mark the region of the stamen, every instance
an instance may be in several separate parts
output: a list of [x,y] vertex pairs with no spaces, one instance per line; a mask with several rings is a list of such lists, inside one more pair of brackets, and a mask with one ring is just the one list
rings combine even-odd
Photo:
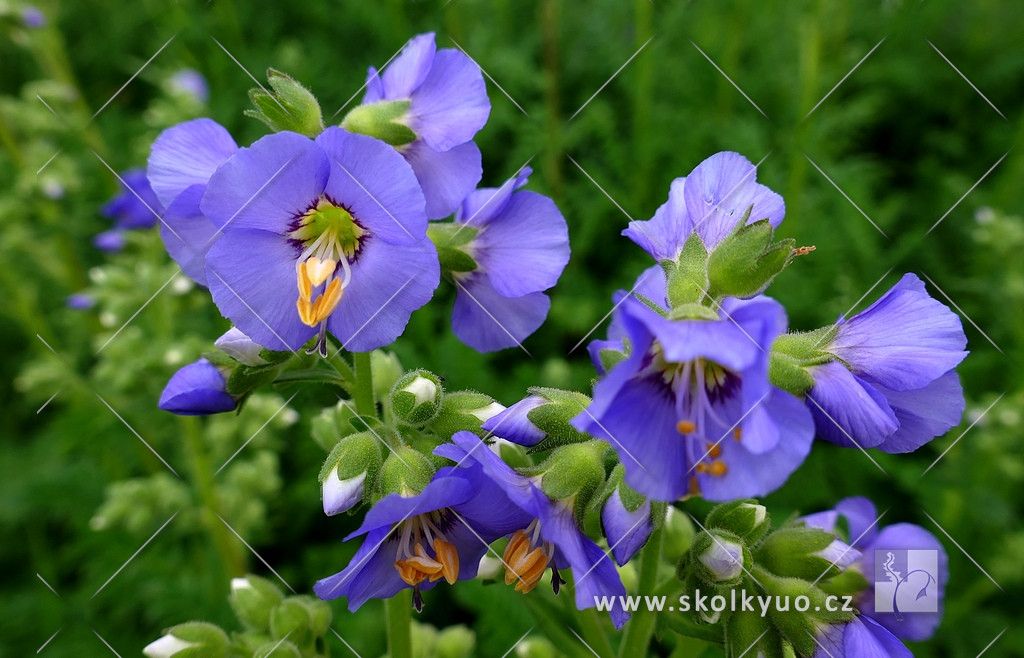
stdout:
[[681,434],[685,435],[694,433],[697,428],[696,424],[691,420],[680,420],[677,424],[677,431]]
[[742,435],[742,431],[740,427],[738,427],[733,430],[733,436],[734,440],[739,441],[741,440]]
[[454,584],[458,578],[459,570],[459,556],[454,546],[450,543],[440,538],[436,538],[433,543],[435,558],[442,566],[442,575],[449,584]]
[[715,477],[720,477],[725,475],[728,469],[725,463],[720,460],[716,460],[710,464],[710,466],[707,470],[709,474]]
[[698,479],[695,475],[690,479],[689,486],[688,495],[692,496],[696,496],[700,495],[700,488]]
[[505,582],[507,586],[516,581],[515,590],[526,593],[532,590],[540,580],[552,557],[552,553],[548,545],[534,546],[524,530],[517,530],[510,539],[503,556],[503,561],[506,565]]
[[719,444],[716,443],[709,446],[707,453],[712,459],[717,458],[721,454],[722,450]]
[[313,286],[318,286],[328,279],[329,276],[335,271],[337,264],[334,260],[329,258],[322,260],[314,255],[308,259],[303,265],[302,269],[304,269],[309,280]]

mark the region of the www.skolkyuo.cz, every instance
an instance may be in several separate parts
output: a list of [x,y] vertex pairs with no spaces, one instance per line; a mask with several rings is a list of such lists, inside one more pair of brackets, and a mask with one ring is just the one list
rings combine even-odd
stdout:
[[[627,612],[636,612],[642,608],[652,612],[692,612],[703,613],[712,616],[727,610],[734,612],[758,612],[765,618],[771,610],[786,612],[792,609],[798,612],[806,612],[812,609],[811,599],[807,596],[799,595],[795,597],[749,594],[744,590],[733,589],[726,594],[706,594],[697,589],[691,594],[683,594],[674,602],[666,596],[594,596],[595,605],[598,611],[611,611],[616,607]],[[830,596],[824,599],[824,610],[830,612],[855,612],[851,596]],[[822,611],[822,605],[814,605],[814,611]]]

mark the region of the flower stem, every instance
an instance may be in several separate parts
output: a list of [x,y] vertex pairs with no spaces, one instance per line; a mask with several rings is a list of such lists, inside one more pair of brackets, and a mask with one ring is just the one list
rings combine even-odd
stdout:
[[245,557],[236,543],[232,541],[227,529],[218,517],[221,513],[220,504],[213,486],[213,475],[209,458],[205,448],[199,418],[183,417],[179,420],[183,426],[185,437],[185,444],[192,474],[192,483],[201,504],[200,517],[209,534],[225,570],[231,578],[245,575],[247,568]]
[[593,608],[577,611],[576,617],[580,625],[583,636],[587,640],[589,645],[601,656],[607,656],[610,658],[616,654],[600,622],[599,615]]
[[371,365],[371,354],[366,352],[353,353],[354,376],[354,401],[357,413],[363,415],[376,416],[376,409],[374,398]]
[[[622,644],[619,653],[620,658],[625,658],[648,655],[648,647],[655,627],[656,619],[655,613],[641,606],[627,623]],[[657,584],[658,569],[661,559],[663,530],[659,529],[653,534],[642,552],[640,559],[638,586],[638,593],[642,595],[653,592]]]
[[387,632],[387,642],[389,658],[410,658],[412,654],[411,629],[411,590],[403,589],[391,598],[385,601],[385,612]]

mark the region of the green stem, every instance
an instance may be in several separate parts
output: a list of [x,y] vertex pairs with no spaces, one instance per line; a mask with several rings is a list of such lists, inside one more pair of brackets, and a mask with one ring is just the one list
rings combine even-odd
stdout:
[[616,654],[600,622],[599,615],[592,607],[585,610],[577,611],[576,616],[581,628],[582,634],[594,651],[602,657],[612,658]]
[[[655,628],[656,620],[655,613],[641,606],[633,615],[626,627],[619,654],[620,658],[626,658],[648,655],[648,647]],[[648,595],[654,591],[657,584],[658,569],[661,559],[663,531],[659,529],[653,534],[642,552],[640,559],[638,586],[638,595]]]
[[385,602],[385,612],[387,632],[387,642],[389,658],[410,658],[412,654],[411,627],[411,590],[404,589]]
[[357,413],[370,416],[376,416],[376,409],[374,398],[371,365],[371,356],[369,352],[358,352],[353,354],[354,374],[354,401]]
[[222,516],[220,505],[213,487],[213,475],[209,458],[204,445],[201,429],[201,419],[192,417],[184,417],[180,419],[185,435],[185,444],[192,474],[192,483],[202,507],[200,515],[217,551],[225,570],[230,577],[243,576],[247,570],[245,556],[241,551],[239,545],[231,540],[228,530],[218,517]]
[[537,593],[524,596],[525,601],[538,626],[547,638],[558,647],[560,651],[574,658],[589,658],[593,655],[581,644],[577,638],[567,631],[568,626],[564,624],[564,619],[559,615],[556,607]]

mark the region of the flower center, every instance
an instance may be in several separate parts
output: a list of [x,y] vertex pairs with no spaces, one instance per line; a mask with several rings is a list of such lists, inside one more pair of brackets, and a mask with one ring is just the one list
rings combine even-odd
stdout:
[[360,226],[346,209],[335,204],[325,198],[320,198],[315,205],[298,217],[288,236],[302,251],[296,262],[296,277],[298,292],[296,307],[300,320],[309,327],[320,327],[320,335],[315,349],[326,357],[326,321],[338,306],[351,279],[350,261],[355,257],[367,232]]
[[446,539],[443,529],[450,525],[450,521],[444,511],[435,511],[429,513],[421,514],[406,520],[398,533],[399,538],[394,565],[401,579],[415,589],[414,598],[420,601],[418,605],[422,608],[422,601],[419,597],[418,585],[425,580],[435,582],[443,577],[451,585],[457,580],[459,572],[459,557],[455,546]]
[[[736,441],[742,440],[739,426],[729,430],[731,423],[726,422],[719,413],[722,404],[736,393],[740,379],[736,373],[722,365],[700,357],[681,363],[666,361],[661,345],[656,342],[652,348],[649,372],[657,373],[668,386],[674,396],[677,421],[676,430],[687,443],[687,454],[688,460],[696,474],[723,477],[729,470],[722,456],[721,441],[730,433]],[[689,489],[691,494],[699,494],[699,484],[696,475],[690,478]],[[711,424],[721,429],[711,432]],[[727,432],[722,436],[716,436],[717,432]]]
[[[540,535],[540,522],[536,518],[525,530],[521,529],[512,534],[505,549],[502,559],[505,566],[505,582],[507,586],[515,582],[515,590],[524,593],[531,591],[538,583],[549,564],[553,561],[555,547],[549,542],[543,541]],[[552,582],[556,595],[561,581],[556,570]]]

